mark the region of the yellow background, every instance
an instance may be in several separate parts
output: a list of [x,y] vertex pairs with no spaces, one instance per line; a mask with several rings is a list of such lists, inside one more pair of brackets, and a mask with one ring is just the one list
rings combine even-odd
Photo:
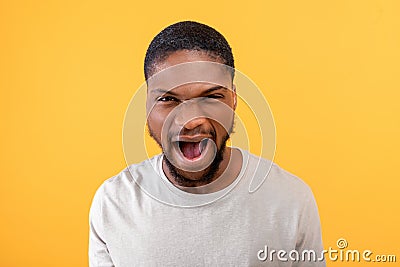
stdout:
[[[87,266],[88,212],[93,194],[102,181],[114,175],[125,167],[121,141],[124,112],[134,92],[143,82],[142,66],[145,52],[152,37],[164,27],[176,21],[190,19],[206,23],[221,31],[232,45],[238,69],[250,76],[263,91],[271,106],[277,126],[277,146],[276,163],[302,178],[312,187],[319,206],[325,247],[336,247],[336,239],[345,237],[352,249],[369,249],[378,254],[400,254],[399,208],[400,198],[399,152],[400,148],[400,6],[399,1],[343,1],[169,1],[2,1],[0,5],[0,62],[1,170],[0,203],[0,266]],[[336,262],[328,266],[352,266],[356,264]],[[396,264],[371,264],[367,266],[392,266]]]

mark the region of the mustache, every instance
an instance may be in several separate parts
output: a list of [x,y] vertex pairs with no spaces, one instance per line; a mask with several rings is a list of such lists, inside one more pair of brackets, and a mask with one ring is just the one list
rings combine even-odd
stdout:
[[189,130],[185,128],[181,129],[183,130],[177,131],[170,131],[168,134],[168,139],[172,139],[173,137],[182,135],[186,136],[203,135],[209,135],[213,137],[214,140],[216,137],[216,132],[212,129],[206,130],[208,129],[199,129],[197,128]]

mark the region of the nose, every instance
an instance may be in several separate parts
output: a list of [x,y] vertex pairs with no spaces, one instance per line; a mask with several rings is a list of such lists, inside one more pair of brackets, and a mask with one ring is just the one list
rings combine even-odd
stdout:
[[192,130],[201,125],[205,123],[206,123],[207,119],[202,109],[197,101],[190,100],[181,104],[177,113],[175,118],[175,122],[178,127],[185,128],[188,130]]
[[206,122],[206,118],[202,117],[198,117],[198,118],[193,119],[189,121],[185,124],[184,123],[183,127],[188,130],[192,130],[196,128],[201,125],[202,125]]

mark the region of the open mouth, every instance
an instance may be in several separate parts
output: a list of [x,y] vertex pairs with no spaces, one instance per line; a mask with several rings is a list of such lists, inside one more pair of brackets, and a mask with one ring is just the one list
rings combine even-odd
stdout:
[[194,160],[200,157],[201,157],[202,153],[206,147],[207,145],[208,139],[203,139],[203,140],[196,142],[182,141],[178,141],[179,147],[184,157],[190,160]]

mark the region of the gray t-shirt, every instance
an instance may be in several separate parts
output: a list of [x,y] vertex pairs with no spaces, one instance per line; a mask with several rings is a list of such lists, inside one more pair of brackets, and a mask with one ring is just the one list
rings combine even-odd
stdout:
[[[227,187],[220,191],[208,194],[197,194],[189,193],[177,188],[168,181],[161,167],[162,155],[156,156],[139,164],[131,165],[120,173],[104,182],[95,194],[90,211],[89,263],[90,267],[111,266],[123,267],[142,266],[325,266],[325,261],[321,259],[322,243],[319,217],[317,207],[311,190],[303,181],[268,160],[262,159],[241,149],[243,164],[239,176]],[[255,175],[268,174],[265,180],[255,192],[249,192],[249,186]]]

